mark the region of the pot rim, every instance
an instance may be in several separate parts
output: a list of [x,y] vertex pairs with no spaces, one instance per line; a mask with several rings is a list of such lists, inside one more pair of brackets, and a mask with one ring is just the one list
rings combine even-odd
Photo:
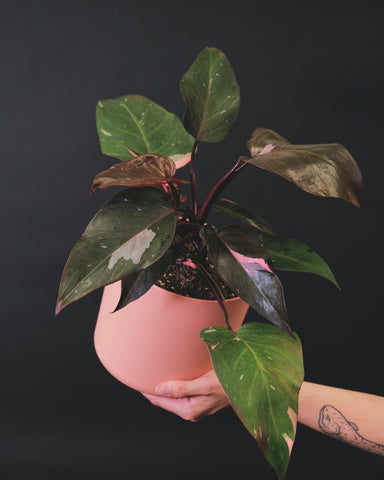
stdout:
[[[203,299],[198,298],[184,295],[178,294],[174,292],[170,291],[155,284],[150,288],[155,288],[163,291],[171,295],[172,296],[181,297],[190,300],[201,302],[209,302],[207,303],[217,302],[217,300]],[[242,300],[241,297],[237,296],[238,297],[229,298],[224,300],[225,303],[235,301]],[[243,299],[244,303],[247,303],[244,301]]]

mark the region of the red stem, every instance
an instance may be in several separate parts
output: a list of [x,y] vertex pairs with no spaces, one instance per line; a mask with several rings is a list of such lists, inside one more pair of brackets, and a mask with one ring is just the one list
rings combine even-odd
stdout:
[[198,216],[198,220],[200,224],[204,224],[205,221],[213,205],[219,196],[226,187],[240,171],[248,165],[248,163],[241,160],[238,160],[234,167],[217,183],[209,195],[204,203]]
[[171,201],[171,206],[175,209],[179,208],[180,204],[180,195],[178,191],[175,187],[172,182],[167,182],[169,183],[163,183],[162,186],[165,191],[169,196]]
[[194,162],[198,146],[198,141],[196,140],[193,146],[191,154],[190,167],[191,190],[192,210],[196,216],[198,212],[197,202],[196,183],[196,176],[194,170]]
[[203,276],[215,295],[220,307],[223,311],[227,328],[231,331],[233,331],[231,326],[229,322],[229,318],[228,313],[225,306],[225,299],[222,292],[217,284],[213,278],[205,268],[202,264],[196,261],[192,261],[187,260],[179,262],[191,268],[199,270],[203,275]]

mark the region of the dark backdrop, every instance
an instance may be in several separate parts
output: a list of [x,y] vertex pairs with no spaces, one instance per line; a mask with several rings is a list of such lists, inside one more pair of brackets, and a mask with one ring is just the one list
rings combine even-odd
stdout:
[[[277,176],[255,169],[236,179],[227,195],[252,207],[272,224],[279,235],[300,239],[320,253],[330,264],[342,288],[341,294],[326,280],[305,274],[282,273],[290,321],[304,343],[306,380],[383,395],[382,330],[382,213],[383,10],[378,2],[303,2],[270,2],[237,0],[229,3],[196,0],[187,3],[167,1],[67,1],[2,2],[0,21],[1,55],[1,159],[2,257],[0,432],[0,476],[2,480],[49,479],[149,479],[157,475],[172,479],[241,478],[249,473],[256,478],[275,478],[259,453],[256,444],[229,408],[194,425],[150,405],[141,395],[119,383],[103,369],[94,352],[92,339],[101,291],[94,293],[64,310],[57,319],[53,313],[61,271],[69,251],[94,213],[111,193],[101,192],[86,198],[92,177],[111,163],[100,151],[93,117],[97,99],[139,92],[181,116],[184,106],[177,86],[181,77],[204,46],[215,46],[227,53],[242,89],[242,105],[239,119],[228,140],[218,145],[200,145],[201,159],[198,168],[200,197],[246,148],[245,143],[256,126],[271,127],[295,143],[341,142],[351,151],[362,169],[366,191],[364,211],[341,201],[310,196]],[[300,426],[287,479],[359,478],[383,479],[384,459],[355,449]]]

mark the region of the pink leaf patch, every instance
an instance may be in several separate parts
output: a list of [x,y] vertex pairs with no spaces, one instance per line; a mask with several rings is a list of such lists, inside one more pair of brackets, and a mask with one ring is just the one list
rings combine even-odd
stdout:
[[235,258],[243,267],[248,273],[256,271],[254,270],[267,271],[273,273],[272,271],[264,259],[260,258],[254,258],[243,255],[231,249],[229,249],[231,253]]

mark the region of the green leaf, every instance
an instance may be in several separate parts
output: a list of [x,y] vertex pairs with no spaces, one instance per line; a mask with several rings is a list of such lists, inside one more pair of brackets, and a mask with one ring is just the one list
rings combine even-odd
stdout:
[[99,101],[96,108],[96,121],[102,153],[117,158],[122,161],[130,159],[133,155],[128,151],[126,147],[139,154],[156,153],[170,157],[190,154],[193,146],[194,140],[185,130],[181,122],[177,117],[146,97],[138,95],[127,95],[112,99],[108,99]]
[[109,169],[98,174],[94,179],[90,193],[93,193],[97,189],[115,186],[144,187],[142,186],[159,186],[165,183],[171,183],[181,184],[187,182],[173,177],[176,171],[176,165],[170,158],[162,155],[152,154],[144,154],[114,165]]
[[261,218],[245,207],[239,204],[227,199],[221,198],[216,201],[213,206],[213,209],[221,213],[226,214],[232,217],[250,225],[264,232],[272,234],[272,230],[268,223]]
[[239,157],[244,161],[277,174],[292,182],[305,191],[319,196],[340,198],[362,208],[363,202],[363,182],[361,173],[358,166],[346,148],[337,143],[329,144],[295,145],[290,144],[286,139],[275,132],[264,128],[258,128],[252,134],[251,138],[247,143],[252,157]]
[[326,262],[314,251],[309,247],[302,243],[294,239],[282,238],[266,234],[259,234],[258,237],[267,250],[269,255],[269,262],[273,270],[281,270],[301,272],[306,272],[316,274],[325,278],[332,282],[338,288],[340,288],[332,272]]
[[233,226],[232,225],[223,227],[218,230],[220,237],[224,242],[228,248],[248,257],[257,258],[266,260],[268,257],[268,253],[262,242],[259,240],[259,234],[251,233],[241,226]]
[[98,288],[114,282],[145,268],[157,261],[166,252],[173,240],[178,212],[169,206],[167,195],[160,190],[150,187],[138,189],[129,189],[119,193],[103,206],[90,222],[83,234],[72,250],[65,266],[60,284],[57,307],[57,313],[67,305]]
[[290,448],[294,442],[298,409],[298,395],[304,374],[301,345],[296,333],[295,340],[272,325],[251,322],[245,325],[234,333],[222,327],[212,327],[201,331],[201,337],[208,345],[212,363],[219,380],[230,400],[231,405],[250,433],[255,438],[262,453],[276,471],[279,479],[283,479],[288,467],[290,455]]
[[243,255],[229,248],[229,247],[221,236],[220,232],[216,232],[211,226],[205,225],[199,232],[201,237],[207,245],[209,259],[224,282],[246,302],[258,312],[263,317],[283,330],[290,333],[292,332],[288,324],[283,289],[278,277],[272,272],[264,260]]
[[148,267],[138,272],[133,273],[121,280],[121,294],[119,302],[114,311],[115,313],[117,311],[139,298],[147,292],[160,277],[164,272],[172,261],[173,253],[171,249],[168,249],[165,253],[159,260]]
[[186,106],[186,110],[184,118],[184,125],[187,130],[197,141],[218,142],[224,139],[232,128],[238,115],[240,103],[240,89],[231,66],[224,53],[215,48],[205,48],[198,56],[190,68],[181,79],[180,87]]

